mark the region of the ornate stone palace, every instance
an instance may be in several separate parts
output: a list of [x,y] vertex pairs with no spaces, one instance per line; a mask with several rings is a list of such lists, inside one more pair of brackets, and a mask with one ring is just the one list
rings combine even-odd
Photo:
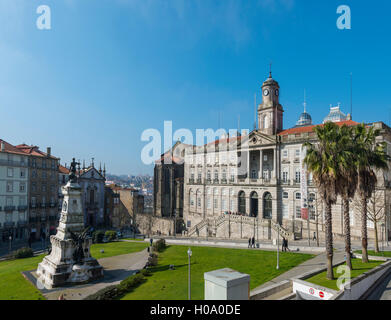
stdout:
[[[324,236],[324,220],[323,205],[317,195],[317,191],[310,174],[303,174],[301,162],[303,143],[307,141],[316,142],[311,116],[304,110],[294,128],[283,129],[283,108],[279,100],[279,83],[272,78],[271,74],[262,86],[262,102],[258,107],[258,127],[246,135],[228,136],[222,137],[213,143],[201,146],[185,146],[181,152],[173,152],[173,157],[184,157],[183,214],[182,218],[186,228],[184,235],[195,237],[211,237],[239,239],[253,237],[260,239],[275,239],[277,230],[287,237],[297,239],[318,236],[321,240]],[[378,186],[372,201],[374,212],[381,212],[377,215],[379,240],[391,234],[390,214],[391,210],[391,175],[389,171],[378,173]],[[351,120],[351,116],[343,114],[338,106],[332,107],[324,122],[333,121],[340,125],[353,126],[359,124]],[[340,200],[333,207],[333,231],[336,237],[343,236],[342,204]],[[358,239],[360,235],[360,207],[354,201],[351,205],[351,217],[352,237]],[[387,152],[391,155],[391,129],[381,121],[366,125],[379,128],[383,134],[378,139],[387,143]],[[302,197],[306,197],[309,211],[307,219],[302,217]],[[159,181],[159,188],[167,183],[164,179],[172,179],[171,175],[155,176]],[[301,193],[301,177],[307,177],[307,195]],[[368,220],[369,237],[374,237],[374,222]],[[174,202],[167,202],[167,208]]]

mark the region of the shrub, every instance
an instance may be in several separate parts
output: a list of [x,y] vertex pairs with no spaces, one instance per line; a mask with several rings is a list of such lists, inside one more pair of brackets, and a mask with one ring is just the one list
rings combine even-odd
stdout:
[[91,295],[85,298],[85,300],[112,300],[116,298],[119,294],[119,289],[118,291],[117,285],[113,285],[102,289]]
[[24,258],[33,257],[33,250],[30,248],[25,247],[27,248],[22,248],[15,251],[14,256],[15,259],[20,259]]
[[151,276],[153,274],[149,271],[151,270],[146,269],[142,269],[140,273],[144,276],[147,277]]
[[142,283],[146,280],[143,274],[142,273],[138,273],[127,278],[122,281],[121,282],[118,286],[119,294],[124,294],[130,291]]
[[158,256],[156,254],[152,253],[151,253],[148,259],[147,266],[156,266],[158,263]]
[[158,252],[162,252],[166,247],[166,244],[164,239],[161,239],[153,243],[153,250]]
[[94,243],[103,243],[103,239],[105,234],[103,231],[99,230],[93,232],[92,237]]
[[117,233],[115,231],[109,230],[105,232],[105,236],[109,241],[113,241],[117,239]]

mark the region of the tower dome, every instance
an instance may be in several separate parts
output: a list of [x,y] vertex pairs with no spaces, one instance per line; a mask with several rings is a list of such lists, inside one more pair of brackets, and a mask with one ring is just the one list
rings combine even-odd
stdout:
[[304,90],[304,102],[303,104],[304,108],[304,112],[302,113],[301,114],[298,121],[296,123],[296,127],[303,126],[308,126],[312,125],[312,118],[309,113],[306,112],[306,105],[307,107],[306,99],[306,95]]
[[307,126],[312,125],[312,118],[309,113],[305,112],[302,112],[300,116],[298,122],[297,120],[296,126]]

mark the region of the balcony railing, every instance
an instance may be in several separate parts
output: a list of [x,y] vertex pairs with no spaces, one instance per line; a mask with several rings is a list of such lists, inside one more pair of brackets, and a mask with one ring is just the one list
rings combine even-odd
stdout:
[[34,223],[38,222],[38,217],[30,217],[29,220],[30,223]]
[[4,207],[4,211],[10,212],[8,211],[13,211],[17,208],[14,206],[6,206]]
[[194,179],[190,178],[189,181],[190,184],[194,184]]
[[14,227],[15,223],[16,222],[5,222],[4,224],[4,228],[10,228]]
[[10,166],[19,167],[27,167],[27,163],[26,162],[14,161],[10,160],[6,160],[2,159],[1,161],[0,159],[0,165]]
[[221,184],[227,184],[227,179],[222,179],[221,182]]
[[31,203],[30,205],[30,209],[31,208],[33,209],[37,207],[37,204],[35,203]]
[[28,221],[24,220],[19,220],[17,223],[18,227],[22,227],[27,225],[28,223]]
[[18,207],[18,211],[23,211],[27,210],[28,206],[26,205],[19,205]]

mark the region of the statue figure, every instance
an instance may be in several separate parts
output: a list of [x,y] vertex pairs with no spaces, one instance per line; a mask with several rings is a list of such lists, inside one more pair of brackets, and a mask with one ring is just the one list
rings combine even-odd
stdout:
[[74,252],[73,257],[75,264],[82,264],[83,261],[85,257],[84,252],[83,245],[90,229],[90,227],[87,227],[82,233],[78,234],[76,234],[71,231],[70,232],[71,237],[76,247]]
[[74,160],[76,159],[74,157],[70,167],[69,180],[72,183],[77,183],[76,168],[77,165],[80,165],[80,163],[78,163]]

